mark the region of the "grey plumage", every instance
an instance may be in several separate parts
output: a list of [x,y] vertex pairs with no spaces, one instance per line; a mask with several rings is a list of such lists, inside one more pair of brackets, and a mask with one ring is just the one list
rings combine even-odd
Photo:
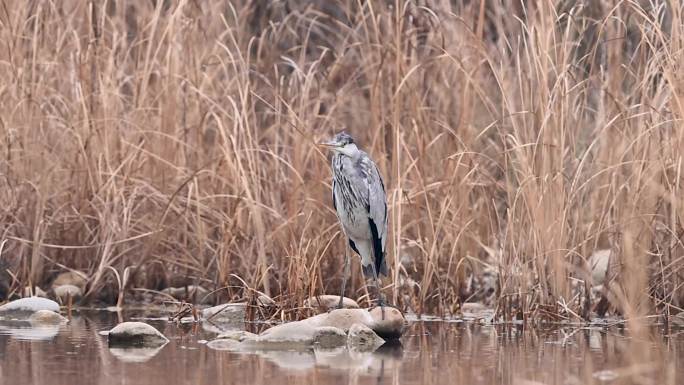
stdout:
[[345,133],[340,133],[334,137],[332,141],[326,144],[335,151],[332,161],[333,184],[332,189],[334,206],[339,220],[348,239],[350,246],[361,258],[364,275],[369,278],[377,279],[379,275],[388,275],[385,254],[385,248],[387,237],[387,207],[384,183],[376,165],[367,153],[358,149],[351,137]]

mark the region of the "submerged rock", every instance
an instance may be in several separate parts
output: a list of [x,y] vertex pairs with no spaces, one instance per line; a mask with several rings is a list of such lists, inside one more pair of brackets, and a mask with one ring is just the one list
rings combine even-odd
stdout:
[[124,322],[117,325],[108,332],[108,340],[111,345],[132,345],[155,346],[160,346],[165,345],[169,340],[155,328],[150,325],[143,322]]
[[[340,296],[336,295],[320,295],[318,296],[310,297],[304,301],[304,307],[310,307],[316,309],[320,311],[327,311],[332,310],[337,308],[339,304]],[[343,297],[343,308],[348,309],[358,309],[359,307],[356,301],[346,297]]]
[[215,323],[222,323],[241,324],[245,322],[246,307],[246,303],[229,303],[215,306],[202,310],[202,320],[209,321]]
[[215,340],[223,339],[236,341],[241,342],[247,339],[253,339],[257,337],[257,335],[243,330],[231,330],[222,333],[217,336]]
[[347,344],[349,348],[361,351],[374,351],[385,343],[385,340],[378,336],[374,331],[364,324],[356,323],[350,329],[348,333]]
[[68,322],[68,319],[57,313],[53,311],[49,310],[38,310],[29,317],[29,322],[33,325],[52,325],[66,323]]
[[75,301],[81,298],[82,294],[82,289],[77,286],[69,284],[64,284],[66,285],[53,286],[53,291],[57,300],[64,305],[68,304],[70,298]]
[[54,301],[40,297],[27,297],[12,301],[4,305],[0,306],[0,316],[7,318],[27,318],[32,314],[40,310],[49,310],[55,312],[59,312],[59,305]]

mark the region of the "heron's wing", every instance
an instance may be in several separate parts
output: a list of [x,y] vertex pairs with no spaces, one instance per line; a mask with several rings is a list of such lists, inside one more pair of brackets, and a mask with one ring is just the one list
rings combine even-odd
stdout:
[[377,273],[387,275],[387,269],[384,256],[387,237],[387,208],[385,188],[382,179],[375,163],[370,158],[365,157],[363,161],[366,174],[366,183],[368,191],[368,207],[369,223],[371,230],[374,251],[376,268]]

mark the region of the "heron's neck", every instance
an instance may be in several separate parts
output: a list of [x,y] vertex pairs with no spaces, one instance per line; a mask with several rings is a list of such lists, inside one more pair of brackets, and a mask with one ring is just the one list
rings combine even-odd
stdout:
[[360,152],[358,148],[354,143],[350,143],[339,149],[339,153],[352,159],[353,160],[357,160],[361,152]]

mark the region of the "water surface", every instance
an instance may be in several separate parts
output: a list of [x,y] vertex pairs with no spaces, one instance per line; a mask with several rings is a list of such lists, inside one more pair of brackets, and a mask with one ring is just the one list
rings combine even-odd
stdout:
[[504,327],[459,322],[413,321],[400,344],[387,345],[372,353],[350,352],[346,350],[275,351],[246,354],[210,349],[206,344],[218,331],[215,325],[178,325],[158,319],[147,321],[165,334],[172,341],[160,349],[110,349],[105,338],[99,332],[110,328],[121,320],[138,319],[140,315],[133,312],[115,313],[82,311],[73,314],[70,324],[58,327],[30,328],[22,324],[0,324],[0,384],[42,384],[61,385],[84,384],[168,385],[173,384],[386,384],[627,384],[684,384],[684,334],[653,329],[641,338],[632,338],[622,327],[527,330],[514,326]]

